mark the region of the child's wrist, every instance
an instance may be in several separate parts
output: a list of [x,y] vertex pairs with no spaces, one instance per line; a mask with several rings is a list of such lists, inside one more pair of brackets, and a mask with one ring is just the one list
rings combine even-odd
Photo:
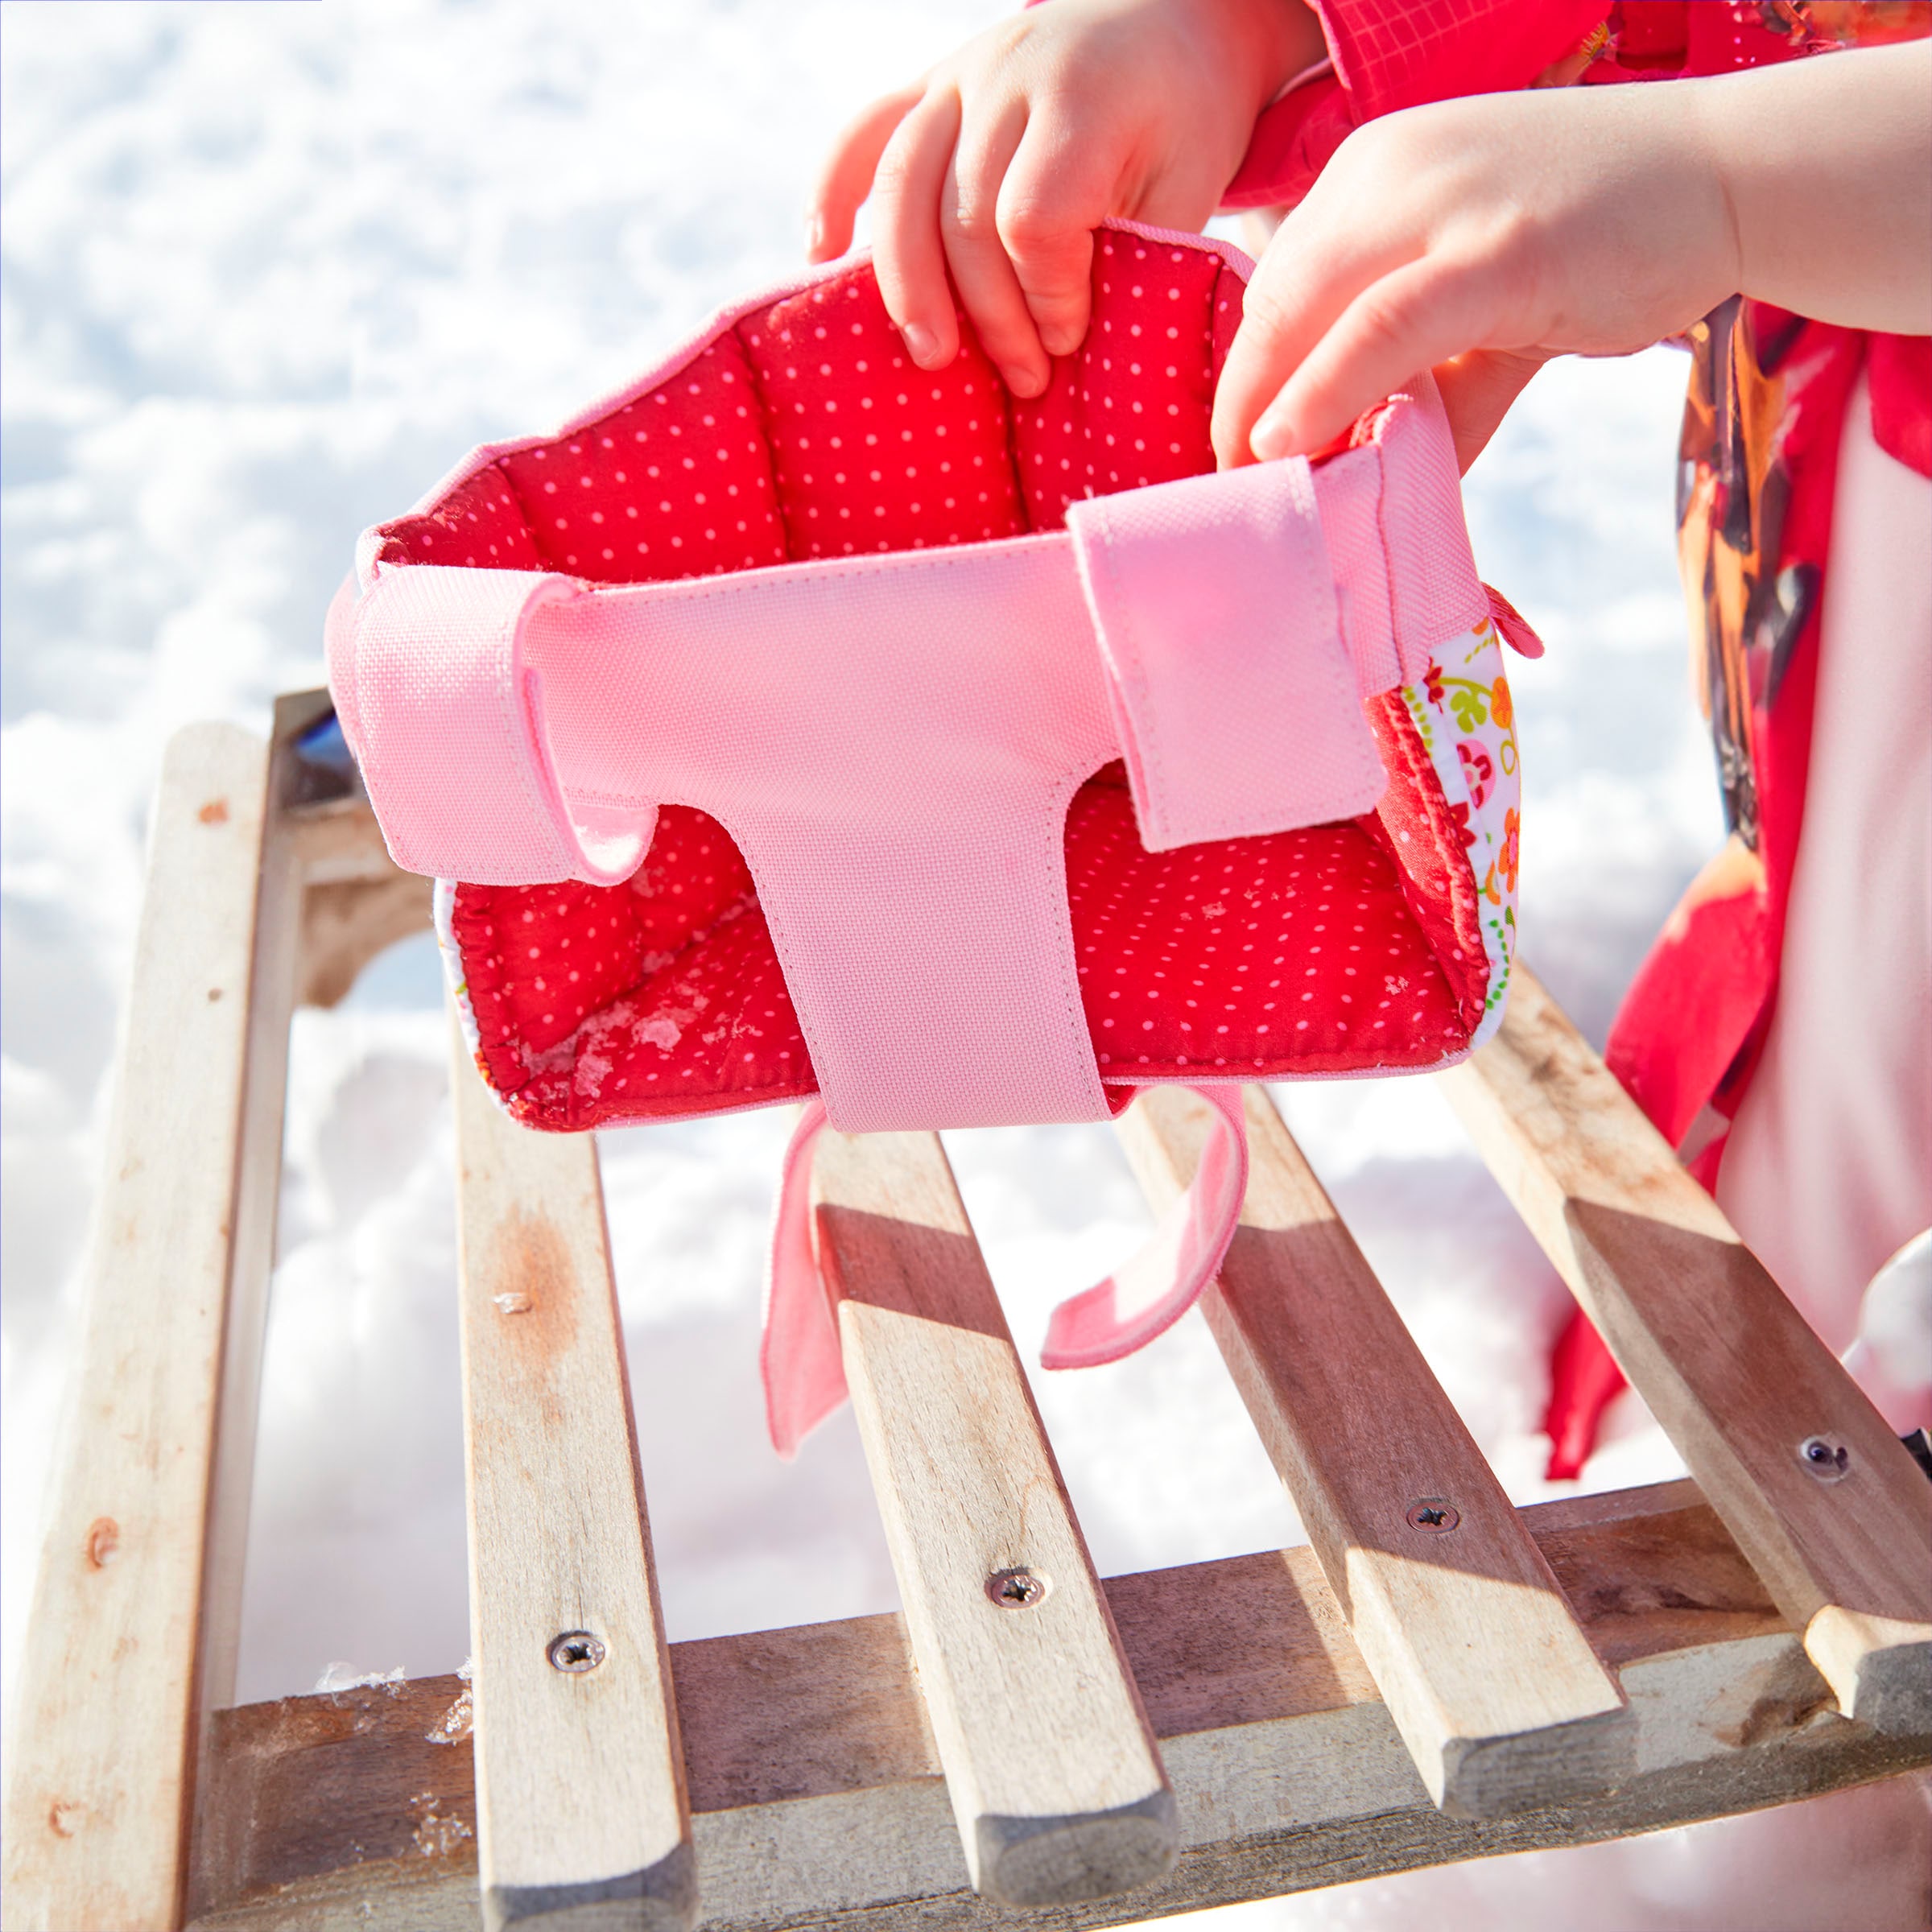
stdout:
[[1245,43],[1244,70],[1250,81],[1253,100],[1241,103],[1252,117],[1257,117],[1294,79],[1327,57],[1327,51],[1320,24],[1307,0],[1234,0],[1226,10]]
[[1744,289],[1747,279],[1745,237],[1734,170],[1734,131],[1728,126],[1729,103],[1724,90],[1690,81],[1674,83],[1678,101],[1689,109],[1678,118],[1677,126],[1686,151],[1684,164],[1688,176],[1709,198],[1713,230],[1707,246],[1712,258],[1704,264],[1711,276],[1732,291]]

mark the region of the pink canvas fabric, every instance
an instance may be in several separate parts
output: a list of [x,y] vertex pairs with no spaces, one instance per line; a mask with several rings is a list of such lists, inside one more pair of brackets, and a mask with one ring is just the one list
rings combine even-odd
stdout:
[[1143,843],[1150,852],[1321,823],[1370,810],[1385,787],[1386,776],[1364,717],[1356,667],[1342,637],[1334,579],[1308,464],[1289,460],[1075,502],[1067,514],[1076,564],[1108,673],[1108,690]]
[[[1417,674],[1434,642],[1469,627],[1489,608],[1470,559],[1447,427],[1432,392],[1419,386],[1385,410],[1371,441],[1314,473],[1304,459],[1183,480],[1075,505],[1069,533],[592,590],[551,573],[379,564],[365,594],[334,613],[331,668],[373,800],[398,863],[486,884],[621,881],[642,860],[659,803],[691,804],[716,816],[746,855],[832,1124],[848,1132],[1103,1119],[1109,1111],[1081,1010],[1065,896],[1063,824],[1071,793],[1098,768],[1125,753],[1143,840],[1150,849],[1323,824],[1368,809],[1386,782],[1360,703]],[[1343,554],[1323,536],[1331,503]]]

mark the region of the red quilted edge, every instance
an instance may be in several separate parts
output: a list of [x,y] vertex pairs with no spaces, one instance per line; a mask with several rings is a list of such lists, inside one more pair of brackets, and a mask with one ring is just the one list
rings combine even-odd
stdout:
[[[1060,526],[1068,501],[1211,469],[1207,432],[1215,382],[1239,321],[1245,258],[1195,239],[1121,227],[1095,250],[1095,325],[1039,399],[1013,402],[963,322],[961,357],[936,374],[909,364],[865,261],[846,264],[732,311],[648,378],[555,436],[484,450],[422,506],[378,531],[380,559],[570,572],[591,583],[661,580],[822,556],[988,539]],[[1291,1078],[1435,1066],[1463,1054],[1481,1016],[1488,971],[1464,838],[1399,693],[1366,708],[1391,781],[1378,811],[1349,823],[1148,854],[1118,766],[1095,775],[1072,800],[1066,833],[1069,898],[1084,1009],[1103,1076],[1125,1104],[1136,1083],[1174,1079]],[[488,1082],[530,1125],[564,1129],[769,1104],[815,1092],[809,1056],[741,854],[713,819],[667,805],[641,872],[622,886],[456,887],[449,919]]]

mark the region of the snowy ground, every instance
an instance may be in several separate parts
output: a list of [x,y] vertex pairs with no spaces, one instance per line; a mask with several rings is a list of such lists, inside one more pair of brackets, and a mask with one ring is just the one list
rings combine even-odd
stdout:
[[[360,526],[402,508],[473,442],[539,427],[616,384],[716,304],[794,266],[807,173],[837,120],[1001,10],[995,0],[744,0],[741,5],[220,4],[65,6],[10,0],[0,10],[3,145],[4,726],[4,1657],[10,1683],[76,1321],[75,1278],[138,895],[146,803],[167,731],[202,716],[264,725],[273,692],[319,682],[319,617]],[[434,955],[413,941],[380,960],[341,1010],[299,1018],[241,1670],[245,1699],[310,1688],[327,1665],[448,1670],[467,1652],[448,1115]],[[1599,1040],[1621,983],[1719,828],[1707,753],[1686,697],[1668,506],[1682,367],[1657,351],[1631,362],[1546,370],[1469,481],[1478,558],[1550,643],[1541,665],[1514,667],[1526,770],[1523,919],[1528,956]],[[760,1253],[784,1121],[758,1116],[605,1136],[602,1149],[645,1472],[673,1638],[886,1609],[894,1591],[848,1415],[782,1466],[763,1443],[754,1372]],[[1258,1927],[1727,1928],[1908,1927],[1926,1923],[1927,1810],[1918,1787],[1898,1785],[1640,1842],[1496,1861],[1239,1909]],[[1543,1357],[1565,1298],[1426,1084],[1385,1082],[1288,1092],[1288,1117],[1513,1496],[1542,1496]],[[1108,1573],[1238,1552],[1300,1536],[1196,1318],[1113,1369],[1037,1379],[1040,1401],[1100,1567]],[[1037,1347],[1051,1302],[1118,1258],[1145,1219],[1107,1132],[1065,1129],[950,1136],[964,1190],[1023,1350]],[[1585,1484],[1603,1488],[1677,1472],[1669,1445],[1628,1397]]]

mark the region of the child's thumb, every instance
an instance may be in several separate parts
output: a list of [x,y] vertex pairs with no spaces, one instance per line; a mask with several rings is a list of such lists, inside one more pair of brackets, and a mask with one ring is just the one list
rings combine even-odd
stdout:
[[1550,355],[1543,350],[1473,349],[1436,365],[1434,374],[1450,423],[1459,471],[1465,475],[1492,437],[1521,392]]

